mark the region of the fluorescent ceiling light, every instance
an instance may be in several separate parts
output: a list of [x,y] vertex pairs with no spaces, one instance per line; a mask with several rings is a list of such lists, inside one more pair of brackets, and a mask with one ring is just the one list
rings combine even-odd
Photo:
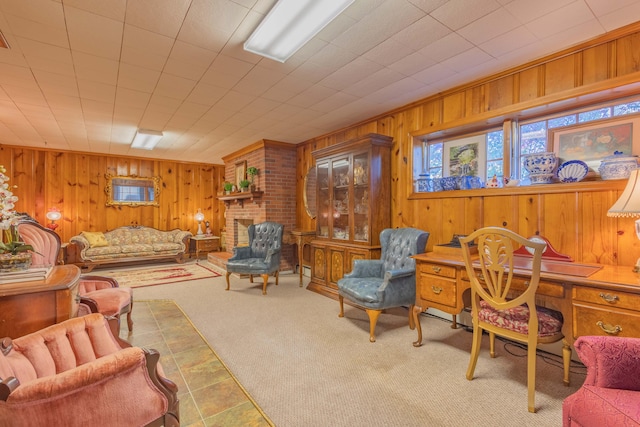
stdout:
[[143,149],[148,150],[152,150],[160,140],[163,135],[161,131],[145,130],[142,129],[137,131],[131,146],[133,148]]
[[243,49],[280,62],[284,62],[355,1],[353,0],[279,0],[274,6],[245,43]]

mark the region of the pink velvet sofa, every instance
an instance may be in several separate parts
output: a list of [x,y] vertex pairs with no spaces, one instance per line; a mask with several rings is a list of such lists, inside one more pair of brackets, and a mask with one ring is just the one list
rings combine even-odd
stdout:
[[617,427],[634,426],[640,426],[640,339],[604,336],[584,336],[575,341],[575,348],[580,358],[587,368],[587,375],[584,383],[578,391],[565,399],[563,403],[563,427],[602,427],[613,426]]
[[53,426],[77,427],[96,426],[137,426],[152,425],[179,426],[177,386],[165,378],[158,363],[159,355],[155,350],[147,350],[137,347],[123,347],[126,343],[114,337],[103,315],[97,313],[68,320],[14,340],[5,337],[0,342],[0,427]]

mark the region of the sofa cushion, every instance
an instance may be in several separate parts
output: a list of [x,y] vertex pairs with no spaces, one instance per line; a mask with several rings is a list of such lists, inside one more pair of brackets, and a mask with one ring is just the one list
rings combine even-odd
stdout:
[[152,246],[154,251],[158,253],[164,253],[166,252],[173,253],[177,251],[181,250],[181,244],[177,243],[165,242],[167,243],[153,243]]
[[86,238],[89,243],[90,247],[99,247],[108,246],[109,244],[103,232],[93,232],[83,231],[81,234]]
[[153,245],[144,243],[138,243],[136,244],[124,244],[120,245],[121,251],[123,253],[136,253],[134,254],[143,253],[153,253]]
[[570,425],[585,426],[636,426],[640,425],[637,420],[640,420],[640,406],[638,402],[640,398],[640,392],[631,390],[613,389],[588,385],[583,385],[576,393],[570,396],[563,401],[564,413],[570,413]]

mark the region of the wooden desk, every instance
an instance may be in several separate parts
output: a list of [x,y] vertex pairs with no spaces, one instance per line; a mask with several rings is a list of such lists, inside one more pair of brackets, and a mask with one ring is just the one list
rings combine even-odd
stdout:
[[68,319],[77,315],[79,301],[78,290],[78,283],[80,275],[80,269],[74,265],[53,266],[53,270],[46,280],[0,285],[0,337],[7,337],[16,338]]
[[290,233],[295,240],[295,244],[297,245],[297,251],[299,274],[299,286],[302,287],[303,285],[303,254],[304,246],[309,244],[315,238],[316,234],[314,230],[296,230],[291,231]]
[[[563,332],[566,343],[570,345],[581,335],[611,335],[633,337],[640,337],[640,282],[638,273],[634,273],[631,266],[605,266],[588,277],[573,276],[556,273],[542,272],[537,294],[540,304],[559,311],[564,315]],[[456,328],[456,316],[466,307],[470,306],[470,284],[462,257],[428,253],[415,256],[416,264],[416,303],[412,309],[418,335],[417,341],[413,343],[416,347],[422,345],[422,331],[419,319],[420,313],[432,307],[453,315],[453,328]],[[516,291],[526,285],[527,271],[514,270]]]

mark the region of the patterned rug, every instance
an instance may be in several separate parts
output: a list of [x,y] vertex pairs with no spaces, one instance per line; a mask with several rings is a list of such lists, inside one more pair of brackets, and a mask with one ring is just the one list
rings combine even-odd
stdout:
[[134,288],[139,287],[158,285],[207,278],[220,277],[220,273],[205,265],[197,263],[186,264],[160,265],[153,267],[143,267],[100,271],[96,271],[95,274],[113,277],[117,280],[120,285]]

